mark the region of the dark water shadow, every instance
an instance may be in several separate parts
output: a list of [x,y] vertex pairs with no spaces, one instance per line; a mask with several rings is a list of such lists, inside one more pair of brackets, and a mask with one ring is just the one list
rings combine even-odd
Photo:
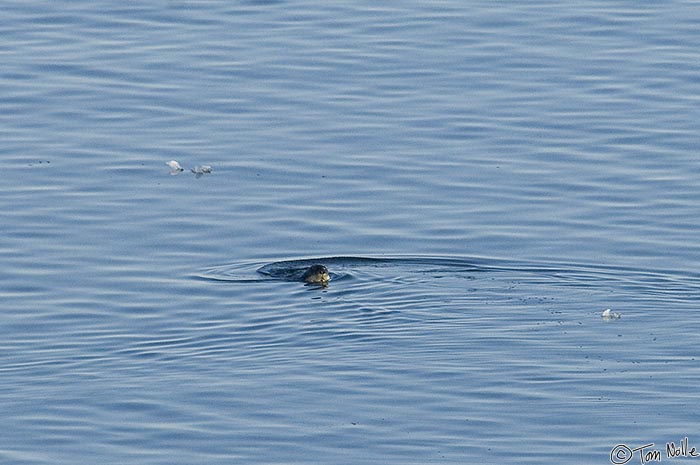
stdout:
[[391,268],[397,268],[409,269],[415,272],[429,273],[433,269],[437,271],[443,271],[447,269],[455,273],[463,272],[498,271],[497,267],[473,263],[464,259],[408,256],[376,257],[334,256],[330,257],[303,258],[277,261],[265,264],[249,262],[242,262],[215,266],[204,269],[194,277],[202,280],[236,283],[265,282],[273,279],[294,282],[300,280],[300,274],[310,266],[316,264],[322,264],[328,266],[333,282],[352,279],[360,274],[362,270],[372,270],[374,275],[391,277]]

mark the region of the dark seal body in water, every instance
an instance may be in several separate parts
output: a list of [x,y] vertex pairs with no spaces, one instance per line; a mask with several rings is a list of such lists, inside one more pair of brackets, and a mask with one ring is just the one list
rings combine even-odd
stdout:
[[287,260],[285,261],[270,263],[258,269],[258,273],[278,279],[282,279],[286,281],[300,281],[309,284],[326,287],[331,279],[331,275],[325,265],[322,265],[315,260]]
[[290,260],[278,262],[268,264],[258,269],[258,273],[278,279],[282,279],[288,281],[300,281],[307,284],[318,285],[326,287],[331,279],[331,276],[326,266],[311,260]]
[[326,266],[318,264],[314,264],[307,269],[306,270],[301,277],[301,280],[309,284],[314,284],[327,285],[330,280],[330,275]]

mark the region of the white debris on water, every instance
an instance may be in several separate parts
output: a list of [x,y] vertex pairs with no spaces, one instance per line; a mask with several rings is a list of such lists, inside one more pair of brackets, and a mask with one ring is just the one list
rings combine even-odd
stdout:
[[197,178],[201,177],[202,175],[212,173],[212,167],[208,165],[204,165],[200,166],[197,166],[189,171],[193,172]]
[[[208,165],[202,165],[189,169],[194,174],[196,178],[199,178],[205,174],[209,174],[213,172],[212,167]],[[165,163],[170,169],[170,175],[175,176],[180,174],[184,169],[176,160],[172,160]]]
[[173,160],[166,162],[166,164],[170,169],[170,175],[174,176],[179,174],[184,170],[178,162],[174,160]]
[[620,313],[615,312],[608,308],[604,311],[602,313],[602,318],[606,320],[618,319],[621,317]]

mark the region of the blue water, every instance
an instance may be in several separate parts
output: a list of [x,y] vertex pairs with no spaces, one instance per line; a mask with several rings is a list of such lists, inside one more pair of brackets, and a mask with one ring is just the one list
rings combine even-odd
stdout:
[[[608,463],[615,444],[658,448],[688,436],[691,446],[700,444],[698,415],[700,263],[700,9],[695,2],[471,2],[141,1],[4,1],[0,18],[0,365],[0,464],[246,464]],[[334,279],[324,289],[256,272],[288,264],[326,263]],[[186,170],[172,176],[165,162],[176,159]],[[213,171],[196,177],[189,169],[209,165]],[[600,316],[608,307],[622,316],[608,321]]]

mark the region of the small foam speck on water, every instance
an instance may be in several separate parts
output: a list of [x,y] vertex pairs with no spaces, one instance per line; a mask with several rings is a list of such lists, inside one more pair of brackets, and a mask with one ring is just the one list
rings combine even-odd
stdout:
[[608,320],[618,319],[621,317],[620,313],[615,312],[608,308],[608,309],[604,310],[601,315],[603,319]]
[[198,178],[204,175],[205,174],[209,174],[213,171],[211,166],[207,165],[204,165],[200,166],[195,166],[195,168],[189,170]]
[[166,164],[170,169],[170,175],[175,176],[179,174],[184,170],[178,162],[174,160],[173,160],[166,162]]

